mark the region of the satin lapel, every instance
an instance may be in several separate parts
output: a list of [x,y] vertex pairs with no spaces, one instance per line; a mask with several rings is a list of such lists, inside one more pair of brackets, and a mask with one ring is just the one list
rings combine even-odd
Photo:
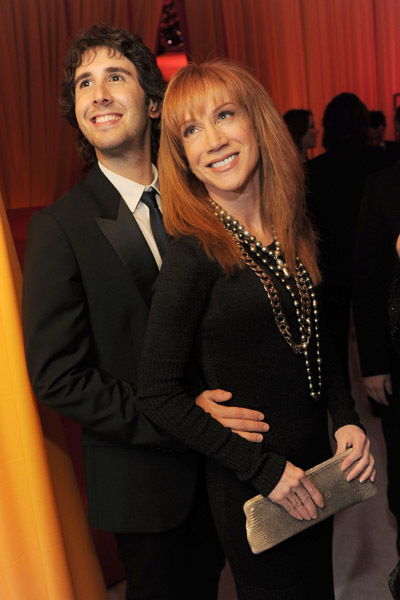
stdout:
[[145,300],[148,306],[150,306],[152,293],[152,288],[159,272],[157,265],[145,239],[137,223],[125,202],[121,197],[116,220],[99,217],[95,219],[97,224],[112,246],[134,281]]

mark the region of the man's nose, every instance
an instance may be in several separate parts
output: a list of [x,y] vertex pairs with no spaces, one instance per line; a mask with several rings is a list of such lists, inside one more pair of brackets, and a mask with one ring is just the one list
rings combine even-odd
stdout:
[[109,103],[111,100],[111,95],[107,86],[105,83],[98,83],[94,88],[94,95],[93,99],[94,103],[98,104],[99,105],[103,105]]

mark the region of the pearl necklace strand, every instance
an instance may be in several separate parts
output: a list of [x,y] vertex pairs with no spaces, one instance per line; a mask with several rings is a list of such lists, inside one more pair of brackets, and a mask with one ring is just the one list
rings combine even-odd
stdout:
[[[224,211],[217,203],[209,199],[210,204],[216,216],[241,250],[245,264],[259,277],[270,300],[276,324],[280,332],[295,354],[303,354],[305,362],[308,383],[311,397],[318,401],[321,395],[322,382],[319,326],[318,307],[314,289],[310,276],[299,258],[296,258],[296,271],[293,277],[298,291],[299,301],[290,282],[291,274],[282,254],[279,242],[275,235],[271,246],[265,246],[259,241],[235,219]],[[265,270],[266,266],[282,283],[290,295],[295,309],[300,335],[300,343],[295,342],[289,328],[287,320],[282,308],[278,292],[269,274]],[[314,384],[308,348],[312,333],[311,310],[312,307],[316,344],[317,384]],[[259,259],[265,267],[261,268],[253,259],[250,254]]]

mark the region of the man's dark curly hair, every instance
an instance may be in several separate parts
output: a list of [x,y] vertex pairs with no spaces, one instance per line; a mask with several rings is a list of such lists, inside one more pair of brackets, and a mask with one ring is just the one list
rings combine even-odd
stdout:
[[365,143],[367,135],[367,129],[369,125],[369,112],[365,104],[355,94],[345,92],[334,97],[328,104],[325,109],[322,122],[324,129],[322,144],[327,151],[347,142],[358,143]]
[[[136,68],[139,82],[145,94],[147,103],[153,100],[160,108],[163,99],[166,83],[158,66],[154,55],[143,43],[140,37],[124,29],[104,24],[94,26],[89,30],[78,33],[72,40],[65,61],[65,73],[60,100],[62,114],[78,132],[78,138],[77,145],[79,153],[88,164],[94,163],[96,157],[94,148],[83,135],[79,129],[75,114],[75,87],[74,83],[76,70],[81,64],[84,53],[89,50],[101,47],[105,47],[110,49],[111,54],[120,53],[131,61]],[[160,118],[151,120],[151,147],[153,159],[157,156],[160,131]]]
[[371,110],[369,114],[370,120],[369,126],[374,129],[376,129],[381,126],[383,125],[385,128],[387,125],[386,118],[383,112],[378,110]]

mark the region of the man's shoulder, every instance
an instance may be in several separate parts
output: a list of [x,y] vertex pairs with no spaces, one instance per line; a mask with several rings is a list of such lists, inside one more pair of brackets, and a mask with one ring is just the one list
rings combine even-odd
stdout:
[[60,219],[68,217],[74,219],[82,219],[85,214],[89,216],[102,215],[105,209],[110,210],[113,206],[117,206],[119,198],[119,194],[112,184],[95,164],[84,178],[79,181],[62,196],[53,203],[44,209],[44,212]]
[[329,164],[330,160],[330,155],[326,152],[324,152],[307,161],[307,165],[308,169],[313,171],[325,166],[325,165]]
[[367,179],[367,186],[379,187],[384,189],[385,188],[390,191],[395,191],[398,195],[398,190],[400,187],[400,162],[398,162],[393,165],[384,169],[375,172],[369,175]]

